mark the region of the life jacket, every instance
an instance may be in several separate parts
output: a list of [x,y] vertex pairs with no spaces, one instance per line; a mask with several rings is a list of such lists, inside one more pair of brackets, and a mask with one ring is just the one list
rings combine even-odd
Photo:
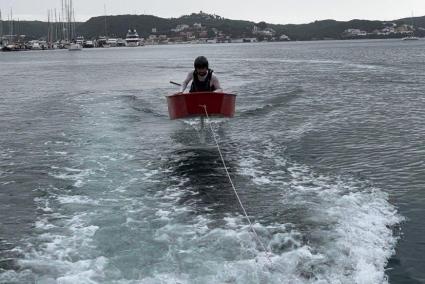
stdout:
[[215,91],[216,88],[213,86],[211,86],[211,83],[212,75],[214,71],[210,69],[208,69],[208,75],[207,75],[205,80],[204,81],[200,81],[197,74],[196,69],[193,73],[193,78],[191,87],[189,92],[211,92]]

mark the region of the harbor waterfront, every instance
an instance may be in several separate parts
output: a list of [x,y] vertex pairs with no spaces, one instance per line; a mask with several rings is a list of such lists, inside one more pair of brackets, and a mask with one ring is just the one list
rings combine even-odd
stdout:
[[[425,226],[423,219],[425,212],[425,145],[425,41],[404,41],[395,39],[204,45],[164,45],[139,48],[95,48],[77,52],[58,50],[0,53],[0,283],[309,283],[366,283],[417,284],[425,282]],[[193,66],[193,59],[201,54],[207,56],[225,92],[237,94],[235,118],[212,120],[230,174],[259,236],[271,253],[271,264],[251,233],[231,188],[209,131],[205,143],[201,143],[199,122],[190,119],[173,121],[169,120],[165,96],[179,91],[169,80],[181,82]]]
[[[345,22],[333,20],[323,20],[300,25],[288,25],[272,24],[261,21],[257,23],[253,22],[227,19],[218,15],[201,12],[181,16],[177,18],[163,18],[151,15],[123,15],[107,16],[105,6],[105,15],[90,18],[85,22],[75,22],[74,0],[62,0],[62,10],[49,9],[47,22],[22,21],[14,20],[12,8],[8,17],[8,21],[3,21],[0,13],[0,47],[2,51],[44,50],[51,49],[68,49],[73,44],[77,44],[78,48],[133,47],[148,45],[233,43],[278,42],[287,41],[345,40],[354,39],[385,39],[398,38],[406,40],[417,40],[425,35],[425,17],[415,17],[386,21],[353,20]],[[123,27],[129,27],[126,36]]]

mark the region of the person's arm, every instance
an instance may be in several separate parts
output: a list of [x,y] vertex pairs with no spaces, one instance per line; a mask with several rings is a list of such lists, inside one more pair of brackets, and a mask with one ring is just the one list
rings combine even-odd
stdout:
[[212,80],[211,84],[215,87],[215,91],[213,92],[223,92],[223,88],[222,90],[220,83],[218,79],[215,75],[212,76]]
[[182,85],[180,91],[182,93],[184,92],[187,87],[188,83],[193,80],[193,72],[189,72],[186,78],[182,83]]

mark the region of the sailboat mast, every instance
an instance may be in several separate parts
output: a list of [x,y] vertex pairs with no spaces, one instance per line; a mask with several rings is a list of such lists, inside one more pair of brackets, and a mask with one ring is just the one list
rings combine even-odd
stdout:
[[69,24],[69,36],[71,41],[75,38],[73,37],[72,22],[72,0],[69,0],[68,4]]
[[64,10],[66,17],[65,15],[66,19],[66,38],[68,43],[70,41],[69,26],[69,15],[68,0],[65,0],[64,6],[65,4],[65,10]]
[[72,12],[73,14],[73,29],[74,37],[78,36],[77,35],[76,30],[76,23],[75,16],[75,12],[74,7]]
[[58,33],[57,20],[57,11],[55,7],[54,12],[54,16],[55,14],[54,21],[54,41],[56,42],[58,37]]
[[47,10],[48,21],[47,22],[47,45],[49,45],[50,37],[50,10]]
[[414,38],[415,34],[414,21],[414,14],[412,10],[411,17],[411,23],[412,35]]
[[65,21],[64,4],[64,0],[62,0],[61,3],[62,4],[61,9],[61,13],[59,17],[60,18],[61,26],[61,39],[64,40],[65,40]]
[[13,34],[13,24],[14,26],[13,19],[13,11],[11,8],[10,15],[10,36],[14,35]]
[[106,4],[104,4],[104,16],[105,14],[104,19],[105,33],[105,37],[107,37],[107,15],[106,8]]
[[55,28],[53,15],[53,11],[54,10],[50,9],[50,42],[53,47],[53,38],[55,29],[53,28]]
[[73,27],[73,2],[74,1],[70,0],[69,6],[70,22],[70,32],[71,40],[75,40],[74,32]]
[[68,0],[65,0],[65,5],[66,21],[66,35],[67,41],[68,43],[70,39],[69,28],[69,13]]
[[0,46],[1,46],[3,38],[3,23],[1,11],[0,9]]
[[72,29],[72,38],[74,39],[76,38],[75,23],[75,13],[73,5],[73,0],[71,0],[71,13]]
[[63,0],[63,22],[64,30],[63,28],[64,34],[64,38],[67,42],[69,41],[68,30],[68,20],[67,7],[66,0]]

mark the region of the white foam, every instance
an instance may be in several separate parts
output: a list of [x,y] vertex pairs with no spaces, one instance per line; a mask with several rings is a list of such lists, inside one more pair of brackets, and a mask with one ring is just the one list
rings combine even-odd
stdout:
[[[90,215],[86,213],[81,213],[71,216],[62,214],[54,211],[50,204],[50,198],[59,202],[59,204],[99,204],[85,196],[70,196],[58,195],[53,191],[50,196],[39,197],[34,200],[45,214],[40,216],[35,224],[39,234],[35,243],[41,243],[35,247],[30,246],[30,251],[21,251],[26,254],[24,259],[19,260],[19,264],[24,271],[32,271],[31,276],[38,283],[100,283],[95,279],[101,279],[107,259],[101,256],[96,255],[93,243],[93,238],[99,227],[89,223]],[[23,278],[24,272],[17,274],[16,279]]]
[[98,200],[94,200],[90,198],[87,196],[75,195],[71,196],[67,196],[63,195],[64,196],[59,196],[57,199],[60,203],[65,204],[80,204],[95,205],[99,205],[99,201]]
[[162,218],[168,218],[168,217],[171,213],[171,211],[167,211],[160,209],[159,210],[155,212],[155,216],[156,215]]
[[264,185],[272,183],[272,182],[267,176],[266,172],[261,170],[261,167],[256,165],[260,165],[260,160],[257,159],[252,157],[247,157],[242,159],[241,159],[239,163],[238,171],[241,175],[248,176],[252,178],[252,182],[258,185]]
[[5,182],[1,182],[1,185],[7,185],[16,183],[16,181],[9,181]]
[[[318,175],[307,167],[288,161],[281,155],[277,155],[272,143],[267,142],[263,152],[247,151],[240,159],[238,173],[250,179],[261,190],[281,191],[281,206],[302,210],[299,223],[288,224],[286,220],[275,220],[275,224],[253,223],[260,238],[271,252],[271,264],[242,216],[227,213],[223,219],[217,220],[213,217],[216,212],[196,214],[193,208],[179,204],[178,200],[193,189],[187,187],[189,178],[169,178],[173,185],[138,197],[133,197],[127,188],[134,183],[148,184],[153,177],[163,178],[163,173],[158,169],[137,169],[135,177],[127,176],[125,181],[111,185],[111,189],[101,193],[108,196],[65,195],[59,190],[51,191],[49,197],[42,197],[36,201],[46,214],[37,220],[36,227],[42,231],[37,240],[42,245],[33,249],[21,263],[24,269],[31,269],[36,275],[39,283],[262,283],[386,283],[385,266],[394,249],[397,240],[392,234],[391,227],[402,220],[392,205],[388,203],[388,196],[378,189],[360,186],[345,179]],[[103,226],[130,232],[139,237],[126,242],[124,248],[113,252],[114,258],[109,259],[103,256],[94,239],[107,237]],[[152,250],[165,250],[164,254],[154,259],[145,259],[152,255],[139,254],[142,263],[149,263],[149,268],[144,267],[130,261],[126,263],[128,270],[120,268],[114,273],[110,265],[115,259],[131,259],[138,250],[144,251],[147,246],[152,246]],[[70,176],[80,176],[83,170],[70,168],[56,168],[55,171]],[[120,216],[106,225],[104,221],[107,214]],[[141,269],[140,273],[124,275],[125,271],[135,271]],[[306,229],[296,227],[309,226],[306,234]],[[52,207],[57,202],[60,209]],[[143,269],[151,269],[148,274]],[[72,206],[76,204],[90,206]]]
[[75,181],[74,186],[79,188],[83,186],[85,183],[86,178],[94,173],[95,172],[91,169],[78,169],[65,167],[61,169],[57,167],[53,166],[51,168],[55,170],[61,170],[61,172],[57,173],[50,173],[48,174],[52,176],[59,179]]
[[[263,166],[271,167],[267,163],[275,163],[274,168],[285,167],[287,171],[273,170],[267,178],[267,183],[274,187],[279,186],[283,192],[282,199],[282,207],[303,208],[307,223],[318,224],[310,229],[309,235],[318,240],[310,248],[304,247],[314,256],[322,260],[314,265],[322,268],[319,272],[310,269],[315,278],[326,283],[387,283],[385,268],[388,260],[394,252],[397,239],[391,228],[403,220],[398,214],[396,208],[388,202],[388,195],[379,189],[363,186],[356,181],[335,177],[329,177],[316,174],[307,167],[291,162],[276,154],[272,147],[265,142],[264,152],[251,152],[246,156],[241,158],[239,173],[250,178],[256,185],[258,180],[263,174]],[[273,247],[282,246],[286,248],[289,244],[295,251],[303,247],[297,232],[293,232],[289,235],[284,232],[274,235],[269,245]],[[260,161],[259,157],[268,157],[269,161]],[[310,270],[306,266],[305,270],[306,274]],[[281,178],[286,175],[285,181]],[[300,278],[301,283],[306,283]]]

